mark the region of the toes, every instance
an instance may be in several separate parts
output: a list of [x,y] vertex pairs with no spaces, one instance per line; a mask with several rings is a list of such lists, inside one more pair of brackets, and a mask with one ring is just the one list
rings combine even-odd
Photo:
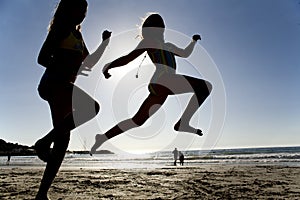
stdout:
[[196,134],[200,136],[203,136],[202,130],[198,129],[197,130]]
[[174,126],[174,130],[179,131],[180,123],[182,121],[179,120]]

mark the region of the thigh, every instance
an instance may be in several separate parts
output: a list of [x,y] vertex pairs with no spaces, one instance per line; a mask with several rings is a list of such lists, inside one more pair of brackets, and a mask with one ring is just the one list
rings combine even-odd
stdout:
[[138,111],[133,118],[134,121],[140,121],[138,120],[144,121],[147,119],[157,111],[165,101],[167,99],[167,95],[164,95],[158,96],[150,93],[148,97],[145,100]]
[[74,84],[70,83],[70,84],[63,85],[56,87],[51,88],[50,96],[47,100],[49,103],[51,110],[53,125],[55,126],[61,123],[65,118],[67,116],[71,114],[73,118],[75,125],[78,126],[96,116],[99,111],[100,107],[98,103],[89,95],[81,89]]
[[53,87],[50,88],[47,100],[50,106],[53,124],[55,126],[56,126],[61,123],[68,114],[72,113],[73,110],[72,105],[72,84],[68,85],[61,85]]
[[100,107],[98,103],[89,95],[84,91],[75,85],[73,86],[72,101],[73,114],[74,122],[78,125],[80,125],[85,122],[96,116],[99,111]]
[[204,80],[191,77],[183,75],[177,74],[173,74],[171,75],[167,75],[161,78],[160,84],[167,88],[171,91],[172,94],[192,93],[199,93],[200,91],[207,92],[205,91],[211,90],[211,84],[208,82]]
[[75,85],[73,86],[72,99],[72,105],[73,109],[77,112],[77,111],[81,113],[90,113],[88,112],[98,113],[99,109],[99,104],[97,101],[84,91]]

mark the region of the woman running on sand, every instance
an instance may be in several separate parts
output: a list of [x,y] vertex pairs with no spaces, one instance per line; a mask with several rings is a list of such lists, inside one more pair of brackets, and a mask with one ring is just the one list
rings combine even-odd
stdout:
[[[60,167],[69,143],[70,133],[71,130],[95,117],[99,111],[100,107],[96,101],[86,93],[74,84],[77,74],[81,74],[82,70],[90,71],[93,66],[98,62],[109,42],[111,32],[104,31],[102,35],[103,41],[94,53],[89,54],[81,34],[80,25],[86,16],[87,8],[87,4],[86,0],[61,0],[58,5],[53,18],[50,24],[48,35],[40,51],[38,58],[38,63],[46,68],[39,85],[38,90],[41,97],[49,103],[54,128],[45,136],[37,141],[34,147],[39,158],[47,163],[36,198],[38,200],[48,200],[47,193]],[[54,144],[52,150],[49,149],[52,143]]]
[[164,37],[165,25],[162,17],[158,14],[150,14],[144,21],[142,25],[142,39],[135,49],[128,54],[117,59],[112,62],[105,65],[103,69],[103,73],[106,78],[110,78],[109,70],[113,68],[124,66],[145,52],[147,53],[156,68],[148,87],[150,93],[134,116],[119,123],[104,134],[97,134],[95,143],[91,149],[90,154],[94,154],[97,148],[98,148],[106,141],[130,129],[141,126],[147,119],[157,111],[166,100],[169,95],[173,95],[187,93],[193,93],[187,107],[181,117],[175,125],[173,130],[194,133],[202,137],[202,130],[191,127],[189,124],[191,118],[196,111],[210,94],[212,86],[208,81],[203,80],[184,75],[176,74],[176,65],[175,56],[183,57],[186,58],[191,54],[197,41],[201,39],[200,35],[194,35],[190,43],[184,50],[171,43],[165,42]]

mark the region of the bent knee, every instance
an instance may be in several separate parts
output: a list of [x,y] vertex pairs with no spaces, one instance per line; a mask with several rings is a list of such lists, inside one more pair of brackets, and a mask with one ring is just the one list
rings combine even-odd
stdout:
[[208,96],[211,92],[213,87],[211,83],[207,81],[205,81],[206,86],[208,91]]
[[137,126],[141,126],[146,122],[147,118],[137,117],[136,116],[132,118],[132,120]]
[[95,114],[98,114],[100,110],[100,106],[98,102],[95,101]]
[[70,140],[70,131],[62,131],[64,132],[60,132],[59,136],[56,137],[54,141],[54,142],[56,145],[57,146],[63,146],[68,145],[68,144]]

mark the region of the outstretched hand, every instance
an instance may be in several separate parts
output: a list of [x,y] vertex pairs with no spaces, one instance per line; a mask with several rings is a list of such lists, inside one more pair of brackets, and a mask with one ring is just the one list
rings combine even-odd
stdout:
[[111,77],[111,74],[108,72],[110,63],[109,63],[105,65],[102,70],[103,73],[105,78],[107,79]]
[[110,38],[111,37],[111,33],[113,33],[107,30],[106,30],[102,33],[102,37],[103,41]]
[[201,40],[201,36],[199,34],[195,34],[194,36],[193,34],[193,39],[194,41]]

